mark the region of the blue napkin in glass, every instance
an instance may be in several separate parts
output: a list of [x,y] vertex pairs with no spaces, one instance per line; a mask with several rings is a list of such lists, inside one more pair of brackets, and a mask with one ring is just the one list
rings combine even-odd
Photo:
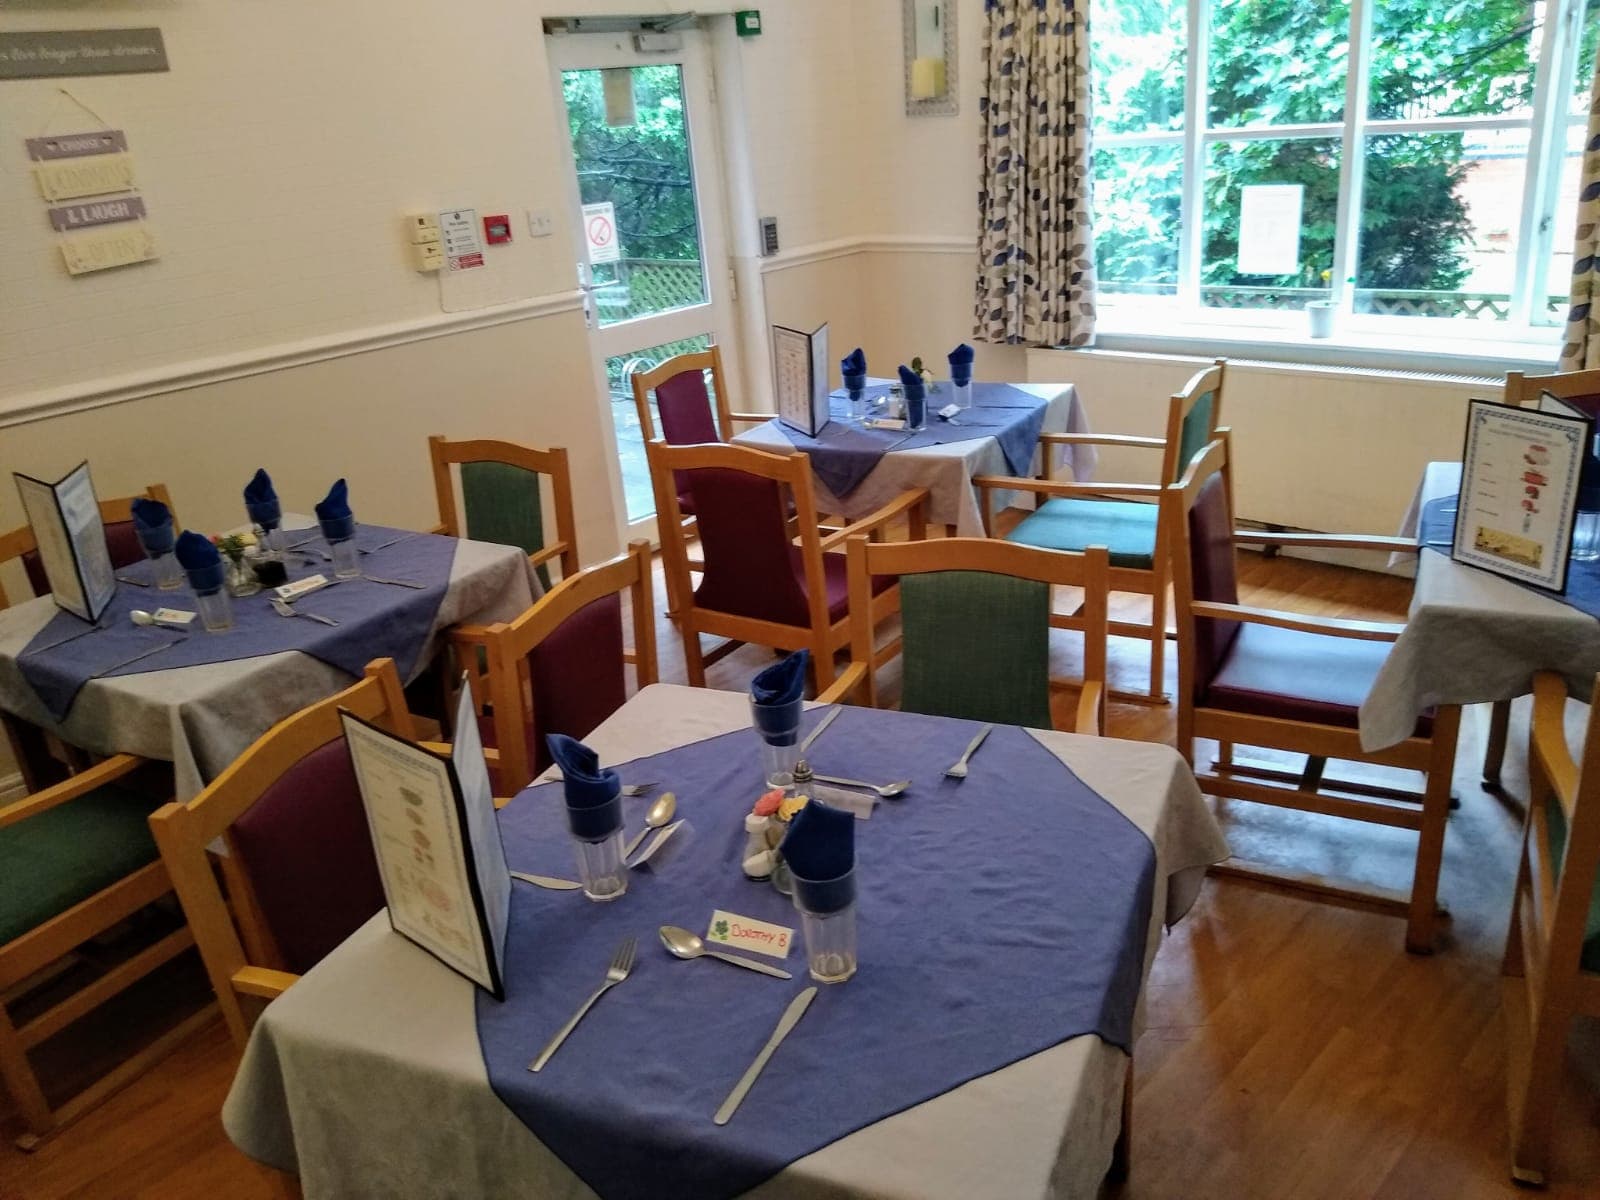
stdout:
[[969,383],[972,377],[975,352],[971,345],[963,343],[947,355],[951,382],[958,385]]
[[810,651],[801,649],[759,672],[751,681],[750,690],[754,723],[761,736],[772,745],[793,745],[797,741],[801,718],[804,686]]
[[264,469],[259,468],[244,489],[243,496],[247,513],[251,521],[267,531],[276,530],[281,520],[281,505],[270,476]]
[[331,541],[341,541],[354,536],[355,522],[348,500],[348,486],[345,478],[340,478],[331,487],[325,499],[315,504],[315,511],[324,537]]
[[198,594],[209,594],[219,590],[224,581],[225,572],[220,553],[215,545],[206,537],[193,531],[186,530],[176,539],[175,552],[180,564],[184,569],[193,588]]
[[791,873],[796,899],[810,913],[828,913],[844,909],[856,896],[854,840],[855,817],[850,813],[813,799],[796,814],[780,846],[780,852]]
[[921,376],[904,365],[900,365],[898,371],[906,402],[908,424],[912,426],[922,426],[925,413],[925,384]]
[[600,841],[621,828],[623,821],[620,778],[615,770],[600,767],[598,757],[592,750],[577,740],[562,734],[549,734],[546,739],[553,759],[563,772],[563,784],[569,827],[574,836],[587,841]]
[[866,358],[863,351],[858,347],[840,362],[843,385],[848,390],[859,390],[865,386],[867,370]]
[[170,510],[160,501],[141,497],[133,500],[131,507],[135,534],[141,546],[149,555],[154,556],[171,552],[175,546],[176,534]]

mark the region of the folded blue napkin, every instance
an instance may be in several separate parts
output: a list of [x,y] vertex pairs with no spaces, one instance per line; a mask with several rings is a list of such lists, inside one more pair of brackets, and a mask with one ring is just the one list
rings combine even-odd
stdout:
[[753,719],[758,732],[772,745],[793,745],[797,740],[802,711],[803,693],[810,651],[801,649],[759,672],[750,683]]
[[325,499],[315,504],[315,511],[324,537],[331,541],[345,540],[354,535],[355,521],[348,500],[348,486],[345,478],[340,478],[331,487]]
[[963,343],[947,355],[951,381],[957,385],[971,382],[975,352],[971,345]]
[[259,468],[244,489],[243,496],[247,513],[251,521],[268,531],[276,529],[281,521],[281,505],[270,477],[264,469]]
[[867,371],[866,358],[863,351],[858,347],[843,359],[840,364],[844,387],[854,390],[864,387]]
[[906,414],[908,426],[918,428],[924,424],[926,387],[921,375],[902,364],[898,369],[906,404]]
[[855,817],[850,813],[813,799],[796,814],[780,846],[780,852],[791,873],[796,902],[810,913],[830,913],[846,908],[856,897],[854,841]]
[[584,744],[566,735],[550,733],[546,740],[553,759],[562,771],[569,828],[575,837],[588,841],[600,841],[621,828],[623,821],[620,778],[615,770],[599,766],[598,756]]
[[207,537],[186,529],[177,539],[175,546],[176,557],[186,573],[191,586],[198,594],[209,594],[219,590],[224,581],[225,571],[219,550]]
[[155,556],[171,552],[175,546],[176,533],[170,511],[166,505],[159,501],[141,497],[133,500],[131,506],[133,523],[137,540],[148,555]]

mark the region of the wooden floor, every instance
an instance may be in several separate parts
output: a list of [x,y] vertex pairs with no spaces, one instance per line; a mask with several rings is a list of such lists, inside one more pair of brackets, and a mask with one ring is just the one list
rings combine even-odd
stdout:
[[[1439,953],[1428,959],[1405,955],[1399,918],[1317,902],[1235,881],[1208,880],[1200,902],[1161,947],[1147,992],[1148,1027],[1137,1046],[1132,1176],[1110,1195],[1129,1200],[1467,1200],[1516,1194],[1506,1174],[1503,1059],[1498,972],[1520,817],[1517,799],[1499,800],[1478,786],[1482,714],[1465,720],[1456,779],[1462,802],[1449,831],[1441,894],[1453,913]],[[0,1199],[48,1200],[133,1197],[167,1200],[273,1197],[272,1176],[231,1149],[216,1119],[235,1061],[222,1026],[215,1024],[154,1071],[29,1156],[0,1144]],[[1309,871],[1353,873],[1405,887],[1413,844],[1406,834],[1232,803],[1223,814],[1235,851],[1290,862]],[[1342,616],[1402,615],[1408,583],[1294,560],[1250,559],[1244,579],[1245,602]],[[1586,1026],[1576,1035],[1549,1196],[1600,1198],[1600,1034]],[[1171,741],[1173,709],[1114,704],[1108,730],[1113,736]],[[710,685],[738,689],[772,655],[748,646],[711,668]],[[1146,645],[1128,640],[1115,645],[1111,669],[1119,687],[1142,687]],[[674,628],[661,622],[662,678],[683,681],[681,649]],[[1518,745],[1507,764],[1508,791],[1521,794],[1526,776]],[[1071,635],[1061,634],[1060,671],[1074,664]],[[1071,697],[1062,696],[1059,717],[1070,723]],[[1513,727],[1525,737],[1525,711]]]

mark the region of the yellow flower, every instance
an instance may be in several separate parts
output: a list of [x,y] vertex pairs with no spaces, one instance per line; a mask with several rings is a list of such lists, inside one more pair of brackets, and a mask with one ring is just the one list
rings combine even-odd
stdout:
[[779,808],[778,813],[781,820],[788,821],[808,803],[809,796],[799,795],[784,800]]

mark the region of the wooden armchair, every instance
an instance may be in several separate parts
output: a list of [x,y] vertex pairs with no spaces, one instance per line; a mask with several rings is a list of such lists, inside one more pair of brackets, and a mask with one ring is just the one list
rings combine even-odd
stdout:
[[[474,659],[480,650],[487,665],[487,680],[474,700],[488,700],[490,716],[480,719],[486,753],[499,795],[511,795],[550,765],[545,736],[555,732],[582,739],[627,700],[625,664],[633,664],[638,689],[657,681],[651,547],[645,540],[631,542],[625,555],[568,577],[512,622],[456,628],[449,636],[462,660]],[[634,650],[624,649],[621,594],[630,596]]]
[[[150,836],[146,817],[168,791],[163,768],[129,755],[115,755],[43,791],[0,808],[0,998],[169,892],[172,885]],[[192,945],[191,931],[180,926],[43,1011],[17,1025],[7,1005],[13,1001],[0,1001],[0,1077],[29,1131],[18,1143],[27,1149],[126,1085],[216,1015],[210,1006],[189,1017],[66,1102],[52,1106],[27,1055],[31,1050]],[[161,771],[161,788],[149,777]]]
[[[914,541],[926,537],[926,489],[909,490],[863,519],[824,537],[819,529],[809,457],[803,453],[776,455],[733,445],[670,446],[658,439],[646,445],[656,497],[670,611],[677,615],[690,685],[705,687],[705,668],[745,642],[787,650],[809,648],[814,693],[820,693],[834,680],[833,656],[849,642],[849,598],[844,555],[830,552],[858,533],[878,537],[893,520],[905,516]],[[678,487],[688,489],[698,520],[703,564],[700,584],[693,585]],[[874,622],[893,610],[898,600],[893,580],[883,579],[875,589],[870,615]],[[701,632],[730,639],[708,655],[701,651]]]
[[[340,707],[402,736],[412,737],[412,723],[392,659],[371,662],[362,681],[275,724],[193,801],[165,805],[149,817],[149,825],[186,916],[230,1032],[242,1051],[255,1013],[245,1014],[244,997],[265,1001],[274,998],[386,904],[367,820],[339,718]],[[206,847],[219,838],[226,849],[214,866]]]
[[[867,705],[880,707],[875,662],[875,628],[868,616],[875,578],[898,578],[902,627],[900,650],[903,666],[901,710],[1044,729],[1053,728],[1051,690],[1079,690],[1075,731],[1100,735],[1104,726],[1109,555],[1105,547],[1091,547],[1084,554],[1044,551],[983,538],[955,538],[913,542],[875,543],[855,535],[847,543],[853,662],[821,699],[835,700],[864,692]],[[1053,680],[1049,676],[1051,589],[1057,585],[1084,588],[1084,678],[1081,685]]]
[[[1165,649],[1171,530],[1162,519],[1161,488],[1176,481],[1198,452],[1214,438],[1221,416],[1226,359],[1217,359],[1214,365],[1197,373],[1170,399],[1166,433],[1162,438],[1098,434],[1042,434],[1043,479],[1034,481],[1011,477],[977,477],[972,481],[979,490],[986,532],[993,534],[991,508],[994,491],[1033,491],[1038,506],[1006,536],[1009,541],[1051,550],[1079,552],[1094,544],[1106,545],[1111,556],[1110,590],[1151,596],[1151,619],[1148,624],[1115,620],[1109,623],[1110,634],[1148,639],[1151,643],[1149,688],[1145,693],[1112,692],[1116,698],[1139,703],[1164,704]],[[1161,451],[1159,483],[1058,482],[1052,479],[1053,447],[1092,444]],[[1082,629],[1082,615],[1051,614],[1056,627]]]
[[[1266,879],[1311,892],[1372,903],[1407,914],[1406,949],[1419,954],[1433,951],[1437,893],[1460,713],[1459,706],[1442,706],[1422,718],[1410,739],[1380,752],[1365,752],[1359,743],[1358,711],[1402,626],[1315,617],[1239,605],[1234,546],[1255,543],[1416,552],[1416,543],[1396,538],[1241,533],[1234,531],[1227,473],[1229,441],[1225,431],[1199,455],[1163,498],[1171,548],[1179,649],[1178,748],[1188,759],[1205,793],[1418,831],[1417,853],[1410,895],[1376,892],[1261,866],[1226,864],[1213,871]],[[1323,765],[1328,757],[1421,771],[1427,784],[1422,794],[1368,784],[1323,779]],[[1260,746],[1310,756],[1310,765],[1302,775],[1232,762],[1233,744]],[[1196,738],[1217,739],[1224,755],[1208,769],[1196,762]]]
[[[440,518],[439,532],[452,536],[517,546],[525,552],[545,587],[550,587],[548,562],[559,558],[563,580],[577,573],[580,566],[568,456],[565,448],[538,449],[509,442],[479,439],[453,442],[437,435],[429,437],[429,449]],[[550,481],[556,540],[548,543],[540,476]],[[451,465],[458,466],[465,521],[458,514]]]
[[1600,678],[1592,690],[1581,761],[1574,762],[1565,735],[1566,687],[1561,674],[1541,671],[1533,680],[1534,706],[1529,745],[1530,790],[1503,967],[1509,1054],[1507,1066],[1512,1177],[1519,1182],[1542,1185],[1547,1171],[1552,1124],[1559,1096],[1569,1030],[1574,1016],[1600,1017]]

